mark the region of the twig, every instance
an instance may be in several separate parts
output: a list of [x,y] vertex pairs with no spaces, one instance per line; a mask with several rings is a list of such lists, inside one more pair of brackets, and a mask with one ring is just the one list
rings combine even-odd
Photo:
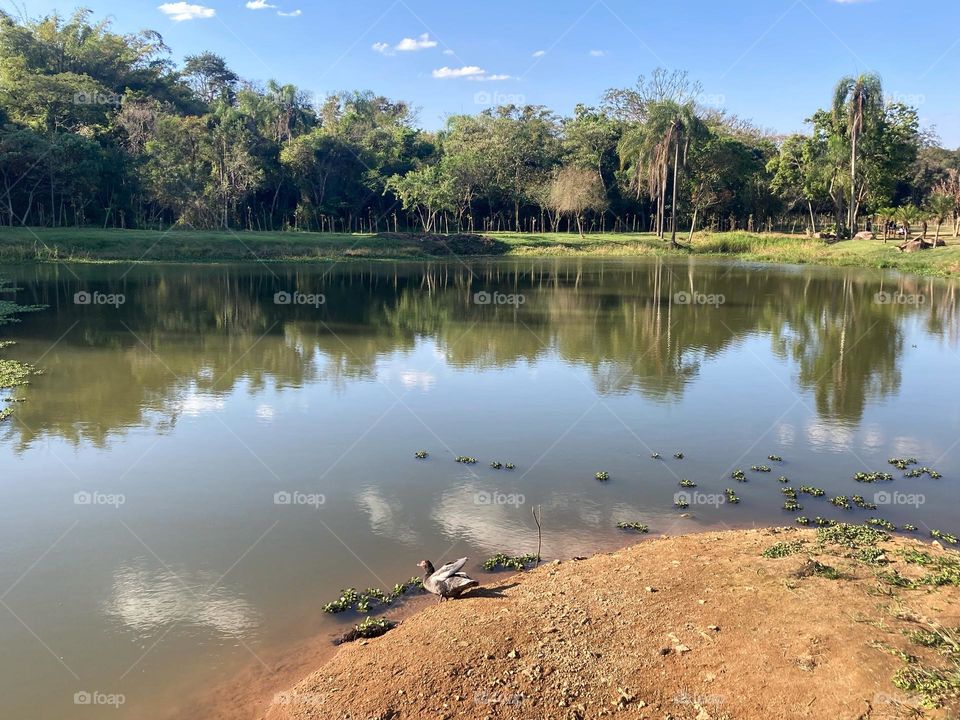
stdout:
[[[538,548],[535,567],[538,567],[541,558],[542,536],[542,529],[541,525],[542,513],[541,505],[531,508],[533,517],[538,529]],[[538,512],[539,510],[540,517],[538,518]]]

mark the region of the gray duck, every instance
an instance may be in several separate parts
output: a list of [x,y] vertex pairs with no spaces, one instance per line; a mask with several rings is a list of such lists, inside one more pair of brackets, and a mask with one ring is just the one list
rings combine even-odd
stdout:
[[438,602],[448,599],[460,597],[462,593],[470,588],[479,586],[479,582],[460,570],[469,559],[465,557],[444,565],[436,571],[430,560],[422,560],[417,565],[424,570],[423,587],[430,592],[439,596]]

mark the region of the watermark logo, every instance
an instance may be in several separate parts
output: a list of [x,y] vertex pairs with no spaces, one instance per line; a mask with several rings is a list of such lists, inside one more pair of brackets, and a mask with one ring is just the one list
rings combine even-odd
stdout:
[[674,504],[680,507],[685,507],[695,505],[718,507],[726,502],[726,497],[722,494],[715,494],[699,492],[680,491],[674,494]]
[[125,295],[118,293],[102,293],[98,291],[91,292],[85,291],[79,291],[74,294],[74,304],[78,305],[111,306],[117,308],[126,302]]
[[880,491],[874,494],[873,500],[875,505],[886,505],[919,507],[925,504],[926,499],[924,494],[916,493],[907,493],[896,491]]
[[126,503],[125,494],[113,494],[96,491],[79,491],[74,494],[73,499],[74,505],[108,506],[118,508]]
[[510,294],[498,292],[480,291],[473,294],[473,302],[477,305],[508,305],[519,306],[525,304],[525,296],[521,294]]
[[115,93],[104,93],[96,91],[81,91],[74,94],[72,102],[76,105],[107,105],[117,107],[121,106],[121,96]]
[[701,708],[708,705],[717,706],[723,704],[723,696],[715,695],[699,695],[691,694],[685,691],[681,691],[674,696],[673,700],[676,704],[696,706]]
[[484,106],[492,106],[515,105],[521,106],[526,105],[526,99],[525,95],[516,93],[507,93],[484,91],[479,91],[474,94],[474,104]]
[[696,95],[695,98],[696,103],[702,106],[709,107],[722,107],[726,105],[726,98],[724,94],[714,93],[707,93],[701,92]]
[[878,304],[887,305],[913,305],[918,306],[925,304],[925,296],[922,294],[910,294],[895,292],[879,291],[874,296],[874,302]]
[[298,491],[279,491],[274,494],[274,505],[309,506],[318,509],[326,503],[325,495],[318,493],[306,493]]
[[107,693],[96,691],[77,691],[72,698],[75,705],[104,706],[118,708],[126,702],[125,695],[116,693]]
[[325,295],[320,293],[305,293],[297,291],[290,292],[286,291],[279,291],[274,294],[274,303],[278,305],[298,305],[311,306],[317,308],[326,303]]
[[477,505],[504,505],[517,507],[521,505],[525,504],[525,495],[517,493],[509,493],[480,491],[474,494],[474,503]]
[[909,93],[893,92],[887,94],[885,99],[887,104],[897,103],[913,107],[917,107],[926,103],[926,98],[924,94],[916,93]]
[[722,294],[709,294],[696,291],[691,292],[681,291],[674,294],[673,300],[675,304],[682,305],[700,305],[716,307],[725,303],[725,296]]

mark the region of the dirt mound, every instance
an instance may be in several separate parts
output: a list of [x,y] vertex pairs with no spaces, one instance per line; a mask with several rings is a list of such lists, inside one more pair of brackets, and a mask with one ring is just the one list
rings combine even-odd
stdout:
[[414,246],[423,253],[434,256],[498,255],[505,253],[510,248],[507,244],[488,236],[465,233],[450,234],[380,233],[376,237],[386,240]]
[[[384,636],[342,647],[329,663],[290,690],[275,696],[268,720],[463,718],[552,718],[574,720],[626,713],[628,717],[682,720],[822,718],[855,720],[917,717],[958,718],[956,698],[941,699],[946,707],[910,715],[919,707],[919,697],[892,684],[894,676],[908,668],[950,668],[951,659],[910,637],[910,633],[960,625],[960,588],[950,584],[910,584],[930,570],[929,559],[957,562],[958,553],[904,538],[850,546],[830,541],[821,544],[815,531],[789,528],[699,534],[657,539],[588,560],[551,563],[524,575],[507,576],[459,601],[430,606]],[[928,565],[916,560],[916,552],[927,553]]]

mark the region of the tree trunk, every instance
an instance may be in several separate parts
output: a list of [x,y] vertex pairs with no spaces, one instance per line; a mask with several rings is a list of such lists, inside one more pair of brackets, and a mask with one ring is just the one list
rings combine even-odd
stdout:
[[850,230],[851,238],[854,233],[855,214],[855,206],[854,199],[856,195],[856,153],[858,136],[855,130],[852,135],[851,152],[851,179],[850,202],[848,209],[848,226]]
[[816,222],[812,206],[812,204],[808,199],[808,208],[810,216],[811,224],[811,230],[813,235],[817,234]]
[[672,249],[678,247],[676,240],[676,233],[677,187],[677,183],[679,167],[679,143],[677,139],[675,146],[672,191],[671,222],[671,237],[670,244]]

